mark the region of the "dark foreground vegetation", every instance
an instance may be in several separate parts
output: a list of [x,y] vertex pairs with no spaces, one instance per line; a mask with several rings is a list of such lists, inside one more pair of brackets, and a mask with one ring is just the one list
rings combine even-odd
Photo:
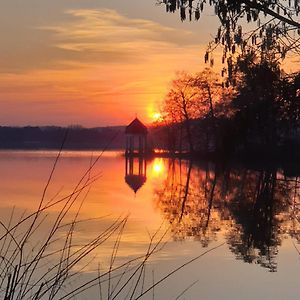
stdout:
[[[210,248],[164,274],[160,278],[154,276],[150,261],[165,245],[168,238],[170,227],[163,224],[153,233],[148,232],[150,241],[141,254],[125,256],[121,253],[122,247],[126,246],[126,241],[122,241],[123,234],[126,230],[126,226],[129,216],[123,214],[112,221],[100,211],[98,217],[92,217],[84,218],[80,213],[92,185],[102,176],[94,169],[101,158],[102,152],[99,156],[91,158],[90,165],[83,173],[74,187],[63,195],[59,192],[53,196],[50,190],[63,152],[59,151],[53,162],[51,171],[34,209],[24,210],[20,207],[12,208],[0,222],[0,298],[6,300],[26,299],[30,300],[57,299],[61,300],[82,299],[163,299],[156,295],[156,287],[165,283],[166,279],[183,268],[224,244]],[[184,294],[190,288],[186,288],[180,295]],[[95,228],[87,233],[88,228]]]

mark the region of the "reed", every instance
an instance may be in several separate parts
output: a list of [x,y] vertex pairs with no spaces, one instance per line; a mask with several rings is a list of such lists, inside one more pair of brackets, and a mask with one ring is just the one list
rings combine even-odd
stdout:
[[[80,211],[92,184],[99,178],[99,174],[92,176],[92,171],[102,154],[91,160],[90,165],[69,195],[60,198],[57,196],[47,201],[46,196],[57,165],[61,156],[64,142],[62,146],[55,159],[48,179],[46,183],[40,200],[35,211],[30,213],[25,212],[18,216],[14,208],[6,224],[0,220],[0,244],[0,297],[5,300],[48,299],[59,299],[63,300],[78,299],[86,292],[93,288],[98,291],[99,298],[108,300],[123,299],[137,300],[147,296],[155,298],[155,288],[173,274],[207,253],[213,249],[206,252],[180,266],[162,278],[155,281],[152,269],[152,280],[147,279],[147,268],[150,258],[164,247],[168,229],[158,228],[154,234],[149,236],[149,245],[144,254],[121,263],[116,264],[122,236],[129,216],[121,216],[114,221],[87,242],[79,245],[76,241],[76,229],[82,224],[97,219],[80,219]],[[81,275],[85,268],[94,262],[95,252],[109,240],[113,243],[109,265],[105,269],[98,264],[97,272],[88,280],[82,280]],[[181,292],[181,296],[196,283],[194,283]]]

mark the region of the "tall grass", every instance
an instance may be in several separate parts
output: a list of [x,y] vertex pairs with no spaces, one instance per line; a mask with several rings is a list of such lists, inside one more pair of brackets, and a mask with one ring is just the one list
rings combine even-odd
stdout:
[[[34,212],[19,214],[13,209],[7,223],[0,221],[0,297],[5,300],[42,299],[79,299],[87,291],[92,288],[97,289],[99,299],[113,300],[118,299],[139,299],[150,294],[155,298],[155,287],[160,284],[170,276],[188,264],[206,254],[209,250],[171,272],[158,280],[150,282],[146,280],[148,260],[163,247],[167,231],[160,227],[149,239],[148,248],[144,254],[116,265],[121,238],[129,216],[119,217],[100,232],[82,244],[76,243],[76,230],[80,224],[94,220],[80,219],[80,210],[92,184],[98,179],[100,175],[92,175],[92,170],[100,158],[102,154],[93,160],[72,191],[66,196],[60,198],[55,197],[47,201],[47,192],[62,153],[64,142],[54,162],[48,179],[43,190],[41,198]],[[101,266],[93,259],[96,251],[109,241],[113,241],[110,260],[108,267]],[[98,265],[98,272],[88,279],[82,279],[81,274],[89,264]]]

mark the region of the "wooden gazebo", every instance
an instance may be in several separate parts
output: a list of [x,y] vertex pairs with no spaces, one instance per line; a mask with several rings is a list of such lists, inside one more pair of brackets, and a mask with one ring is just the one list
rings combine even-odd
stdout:
[[126,127],[125,131],[126,139],[126,149],[125,154],[128,156],[144,156],[147,152],[147,140],[148,130],[146,126],[137,118],[136,118]]
[[137,157],[129,156],[131,157],[126,157],[125,165],[125,181],[134,192],[135,193],[143,186],[147,179],[146,175],[147,169],[147,165],[146,160],[142,157]]

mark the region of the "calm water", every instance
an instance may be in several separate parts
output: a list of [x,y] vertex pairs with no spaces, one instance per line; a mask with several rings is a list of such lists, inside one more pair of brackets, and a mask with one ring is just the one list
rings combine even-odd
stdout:
[[[152,255],[146,265],[143,290],[180,266],[201,254],[210,251],[172,275],[141,299],[175,299],[277,299],[298,299],[300,291],[299,279],[300,275],[300,244],[299,177],[286,177],[282,170],[265,170],[218,166],[211,163],[194,164],[158,158],[147,162],[137,160],[127,161],[117,152],[108,152],[103,155],[81,183],[98,176],[96,180],[81,192],[65,221],[73,217],[82,203],[79,219],[87,220],[77,224],[74,233],[74,244],[81,245],[92,239],[111,225],[116,219],[128,216],[128,220],[122,233],[114,267],[146,253],[152,235],[156,232],[155,242],[168,230],[159,246],[164,246],[158,252]],[[56,152],[18,152],[0,152],[1,221],[7,224],[14,209],[12,220],[18,220],[22,214],[28,214],[37,208],[56,156]],[[59,160],[44,199],[44,203],[52,203],[69,195],[99,154],[88,152],[64,152]],[[73,269],[81,273],[77,281],[83,282],[97,275],[99,264],[102,271],[109,269],[113,246],[117,237],[117,232],[92,253],[90,263],[81,260]],[[42,239],[52,221],[64,205],[60,203],[48,208],[44,213],[47,217],[41,226],[42,230],[32,238],[36,240]],[[100,299],[99,285],[73,299]],[[127,294],[125,290],[115,299],[125,299]],[[66,235],[63,225],[59,233],[61,239]],[[103,283],[101,294],[107,290],[107,283]],[[117,283],[117,279],[111,279],[113,288]],[[142,279],[137,290],[142,291]],[[71,284],[64,287],[66,291],[70,290]],[[140,294],[136,291],[134,299]]]

